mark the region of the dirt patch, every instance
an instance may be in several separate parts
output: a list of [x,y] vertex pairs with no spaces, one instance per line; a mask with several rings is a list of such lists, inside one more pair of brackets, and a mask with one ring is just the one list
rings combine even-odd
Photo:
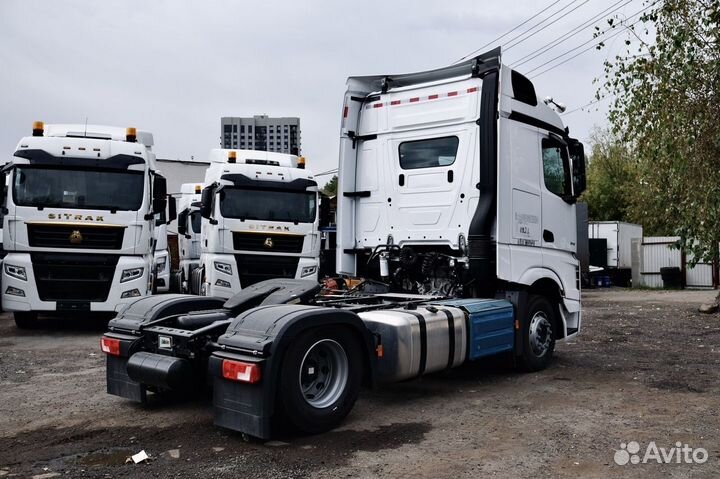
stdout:
[[[720,315],[698,314],[697,306],[714,298],[715,292],[700,291],[686,292],[629,291],[616,289],[585,292],[583,328],[579,337],[559,345],[552,367],[537,374],[516,373],[510,358],[500,357],[364,393],[342,427],[323,435],[281,437],[274,443],[244,442],[242,435],[213,427],[211,403],[206,396],[186,401],[157,401],[145,407],[105,394],[104,359],[97,349],[103,327],[76,322],[29,332],[18,332],[8,315],[0,316],[0,470],[23,477],[54,472],[71,477],[333,477],[560,477],[714,477],[720,465]],[[620,444],[629,441],[671,447],[678,441],[707,449],[710,456],[706,464],[616,466],[613,457]],[[125,458],[144,449],[152,458],[144,464],[125,464]]]

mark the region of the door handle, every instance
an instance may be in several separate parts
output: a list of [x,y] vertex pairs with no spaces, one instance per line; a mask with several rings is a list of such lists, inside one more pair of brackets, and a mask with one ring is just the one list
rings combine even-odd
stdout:
[[405,176],[404,174],[400,174],[399,177],[399,186],[404,186],[405,182]]
[[543,240],[546,242],[554,242],[554,235],[551,231],[547,230],[543,230]]

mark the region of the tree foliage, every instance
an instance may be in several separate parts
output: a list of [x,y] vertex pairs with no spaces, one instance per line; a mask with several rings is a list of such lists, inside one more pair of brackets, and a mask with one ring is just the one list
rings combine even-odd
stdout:
[[591,134],[591,150],[588,156],[587,179],[587,189],[580,200],[588,203],[589,218],[594,221],[630,221],[628,206],[635,179],[635,172],[632,153],[625,144],[609,131],[597,129]]
[[325,195],[330,196],[335,196],[337,193],[337,189],[338,179],[337,175],[334,175],[329,182],[324,185],[326,186],[323,186],[322,191]]
[[630,36],[626,42],[628,51],[605,64],[605,82],[598,95],[610,94],[614,97],[609,116],[613,131],[632,148],[637,164],[637,181],[627,209],[631,217],[642,218],[643,226],[650,231],[669,229],[682,237],[681,246],[705,260],[715,259],[720,238],[720,42],[717,28],[720,21],[720,3],[716,0],[667,0],[651,4],[643,19],[650,28],[643,33],[650,36],[655,29],[654,42],[645,42],[634,29],[630,33],[641,42],[637,52]]

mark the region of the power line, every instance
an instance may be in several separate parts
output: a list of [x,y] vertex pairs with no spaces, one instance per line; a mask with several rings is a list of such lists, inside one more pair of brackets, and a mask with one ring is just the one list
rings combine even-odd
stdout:
[[606,96],[598,99],[597,98],[579,107],[575,108],[572,110],[562,113],[561,116],[566,116],[578,111],[582,110],[587,107],[592,105],[606,100],[612,97]]
[[483,50],[514,31],[523,26],[561,1],[562,0],[556,0],[545,8],[534,14],[526,20],[509,30],[503,34],[473,51],[458,60],[459,62]]
[[[643,18],[640,18],[628,26],[627,24],[624,29],[619,30],[615,33],[593,44],[569,58],[546,69],[528,78],[535,78],[549,71],[558,67],[584,53],[596,47],[605,41],[615,37],[640,22]],[[605,30],[604,30],[592,39],[585,42],[575,47],[532,69],[525,74],[527,75],[551,63],[556,60],[573,52],[601,37],[616,27],[612,26]],[[645,8],[638,11],[628,17],[619,24],[622,25],[631,18],[648,10],[662,0],[656,0],[654,2]]]
[[[516,68],[521,65],[543,54],[578,34],[582,32],[584,28],[596,21],[601,17],[613,13],[632,2],[634,0],[618,0],[618,1],[593,17],[567,32],[556,39],[529,53],[512,64],[512,68]],[[622,5],[617,5],[622,3]]]
[[329,170],[321,173],[314,174],[315,177],[328,175],[337,173],[338,172],[338,168],[334,168],[336,169]]
[[[505,47],[505,51],[506,51],[524,42],[533,36],[559,21],[563,19],[566,16],[557,16],[553,21],[524,38],[515,43],[509,45]],[[590,0],[585,0],[585,1],[568,12],[564,15],[568,15],[570,14],[587,3]],[[535,26],[538,26],[545,21],[553,17],[548,17],[542,22]],[[568,7],[574,3],[573,1],[565,7],[563,9]],[[560,13],[561,10],[556,13]]]

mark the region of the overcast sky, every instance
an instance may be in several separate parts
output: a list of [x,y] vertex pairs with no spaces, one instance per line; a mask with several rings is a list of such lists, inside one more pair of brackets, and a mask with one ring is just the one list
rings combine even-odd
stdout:
[[[597,0],[540,0],[366,1],[355,4],[334,0],[313,1],[147,0],[0,0],[0,152],[9,158],[21,137],[30,134],[33,120],[57,123],[88,123],[138,127],[153,132],[159,158],[204,159],[209,149],[220,146],[220,116],[297,116],[301,118],[302,149],[315,173],[337,167],[339,124],[345,81],[349,75],[411,72],[447,65],[485,44],[554,3],[548,11],[495,44],[506,42],[549,14],[559,12],[543,24],[545,29],[504,53],[503,61],[510,64],[585,22],[616,2]],[[596,90],[593,79],[602,75],[604,60],[622,51],[625,34],[608,41],[608,49],[587,52],[533,80],[540,97],[549,95],[566,104],[569,111],[592,101]],[[573,134],[586,141],[594,125],[604,126],[606,102],[601,103],[562,117]],[[523,74],[592,38],[592,25],[581,33],[518,68]],[[624,0],[618,12],[629,16],[643,8],[642,0]],[[604,21],[591,24],[604,27]]]

